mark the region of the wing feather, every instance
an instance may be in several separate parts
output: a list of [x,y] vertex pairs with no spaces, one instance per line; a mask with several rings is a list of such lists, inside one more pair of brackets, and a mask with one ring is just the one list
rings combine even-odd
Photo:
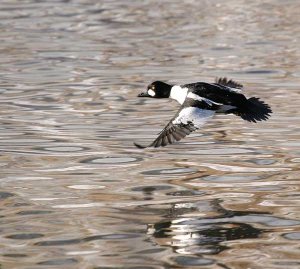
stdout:
[[165,127],[159,134],[157,138],[148,146],[143,146],[139,144],[134,143],[138,148],[155,147],[163,147],[169,144],[173,144],[175,141],[179,141],[192,132],[200,128],[208,120],[216,113],[212,110],[202,109],[198,107],[184,107],[184,103],[178,112],[177,112],[175,116]]
[[237,82],[232,80],[233,79],[227,79],[226,77],[216,78],[215,82],[218,84],[224,85],[224,86],[240,89],[244,88],[243,87],[243,85]]

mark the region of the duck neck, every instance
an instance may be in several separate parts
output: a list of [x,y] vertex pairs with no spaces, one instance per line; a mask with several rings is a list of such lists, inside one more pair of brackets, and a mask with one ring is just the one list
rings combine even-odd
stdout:
[[188,88],[182,88],[182,87],[178,85],[174,85],[171,89],[170,94],[170,98],[174,99],[175,100],[181,104],[185,101],[186,95],[187,97]]

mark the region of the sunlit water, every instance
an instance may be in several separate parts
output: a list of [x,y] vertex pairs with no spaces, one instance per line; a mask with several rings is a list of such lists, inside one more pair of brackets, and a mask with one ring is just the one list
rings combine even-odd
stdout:
[[[300,203],[299,180],[300,150],[299,134],[300,126],[300,52],[299,1],[266,0],[262,1],[157,1],[101,1],[85,0],[63,1],[13,1],[5,0],[0,3],[1,44],[0,89],[0,165],[1,171],[0,254],[1,268],[39,269],[44,268],[202,268],[221,269],[268,268],[300,268]],[[152,141],[179,106],[174,102],[167,100],[140,99],[136,97],[153,79],[179,83],[213,80],[218,76],[227,76],[245,85],[247,95],[260,97],[271,105],[274,112],[270,121],[253,125],[233,116],[217,116],[200,130],[177,144],[161,149],[139,150],[133,146],[133,141],[147,143]]]

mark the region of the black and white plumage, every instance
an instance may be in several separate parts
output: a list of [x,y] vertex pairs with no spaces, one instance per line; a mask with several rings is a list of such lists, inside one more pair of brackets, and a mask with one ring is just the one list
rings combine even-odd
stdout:
[[[157,80],[149,85],[146,92],[138,95],[140,97],[165,98],[171,98],[177,100],[181,105],[180,109],[160,133],[156,139],[151,144],[146,147],[156,147],[165,146],[181,139],[198,129],[217,113],[232,114],[239,116],[246,121],[253,122],[267,120],[272,112],[271,108],[262,101],[255,97],[247,98],[242,94],[243,86],[235,81],[224,78],[218,78],[215,83],[210,83],[200,82],[182,85],[171,85]],[[139,148],[145,148],[144,146],[134,143]]]

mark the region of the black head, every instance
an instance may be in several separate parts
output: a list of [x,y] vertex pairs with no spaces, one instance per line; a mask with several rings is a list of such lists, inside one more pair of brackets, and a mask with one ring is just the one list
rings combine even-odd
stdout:
[[143,97],[162,98],[169,98],[172,85],[159,81],[156,81],[147,86],[147,92],[140,93],[138,96],[139,97]]

